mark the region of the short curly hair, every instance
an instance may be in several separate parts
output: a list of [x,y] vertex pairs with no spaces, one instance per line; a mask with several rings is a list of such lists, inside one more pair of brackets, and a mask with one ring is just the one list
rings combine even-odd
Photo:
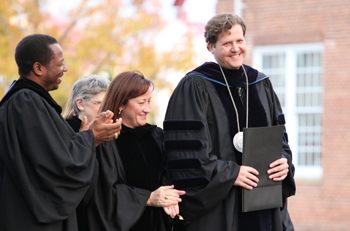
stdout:
[[49,64],[54,55],[53,50],[48,46],[52,44],[58,43],[54,37],[48,35],[40,34],[33,34],[25,37],[20,41],[16,48],[15,53],[15,58],[18,68],[18,72],[20,76],[26,77],[32,70],[34,63],[37,62],[45,66]]
[[233,26],[237,24],[241,25],[243,32],[243,36],[245,36],[246,28],[245,21],[244,23],[243,19],[236,15],[234,15],[230,13],[219,13],[210,19],[206,25],[204,34],[206,42],[207,44],[208,42],[214,45],[217,41],[218,37],[223,31],[227,31],[231,29],[232,27]]

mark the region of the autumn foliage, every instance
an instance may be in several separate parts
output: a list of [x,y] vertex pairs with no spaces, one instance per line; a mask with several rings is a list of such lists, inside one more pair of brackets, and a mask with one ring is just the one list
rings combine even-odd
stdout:
[[102,0],[96,1],[80,0],[72,8],[58,16],[51,13],[47,8],[48,1],[42,0],[1,0],[0,7],[0,99],[4,95],[12,81],[18,78],[17,68],[14,58],[14,51],[17,44],[24,36],[34,33],[40,33],[52,35],[58,40],[64,52],[65,62],[69,70],[64,76],[59,89],[50,93],[60,105],[65,105],[73,83],[80,77],[92,74],[98,74],[111,79],[122,71],[137,69],[154,82],[157,88],[171,88],[170,84],[165,81],[161,73],[171,70],[188,70],[192,65],[193,52],[190,35],[184,35],[178,44],[170,44],[172,48],[165,51],[156,51],[155,39],[166,24],[159,14],[159,1],[145,1],[140,5],[127,5],[121,0]]

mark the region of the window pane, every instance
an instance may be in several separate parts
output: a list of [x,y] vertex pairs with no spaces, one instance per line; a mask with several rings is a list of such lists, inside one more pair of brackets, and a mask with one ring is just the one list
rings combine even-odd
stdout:
[[299,165],[312,166],[320,165],[321,141],[321,116],[320,112],[322,107],[322,94],[323,90],[322,85],[322,56],[320,52],[299,52],[296,56],[297,61],[296,74],[296,110],[298,117],[299,124],[298,129],[299,129],[298,136],[298,159]]
[[262,59],[260,70],[268,76],[269,76],[275,91],[279,98],[282,106],[287,118],[292,118],[287,120],[287,126],[293,126],[292,133],[288,135],[293,139],[292,148],[295,158],[295,164],[301,166],[319,167],[321,166],[322,125],[321,121],[322,115],[323,74],[323,49],[321,44],[292,44],[294,45],[276,46],[269,46],[261,48],[261,53],[258,53]]
[[267,54],[262,56],[262,65],[263,67],[261,71],[267,75],[268,77],[269,75],[270,80],[279,99],[282,107],[284,107],[285,103],[285,77],[286,79],[285,72],[285,54],[283,53],[277,53],[275,54]]
[[299,114],[299,130],[298,141],[299,151],[298,155],[299,165],[312,166],[319,165],[320,163],[321,131],[321,125],[320,114],[311,113],[309,114]]

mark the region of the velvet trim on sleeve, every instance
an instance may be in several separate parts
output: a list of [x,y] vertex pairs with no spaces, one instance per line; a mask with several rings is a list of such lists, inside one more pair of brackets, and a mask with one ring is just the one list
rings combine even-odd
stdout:
[[[180,213],[185,219],[184,223],[188,223],[206,213],[218,204],[225,200],[230,192],[237,177],[240,168],[234,161],[233,148],[228,129],[225,127],[228,122],[225,115],[224,107],[213,107],[213,105],[221,105],[220,100],[215,92],[215,88],[207,81],[194,75],[183,78],[175,90],[169,102],[165,119],[166,123],[170,121],[182,122],[185,124],[177,126],[186,128],[185,121],[199,121],[198,126],[194,126],[190,129],[175,130],[177,129],[165,130],[165,141],[171,140],[176,141],[186,140],[190,142],[194,140],[199,140],[202,144],[199,148],[193,149],[173,150],[165,154],[168,162],[177,159],[190,159],[196,158],[203,164],[198,169],[179,171],[172,171],[168,168],[168,173],[175,184],[182,181],[181,186],[192,185],[189,183],[193,178],[202,179],[197,182],[203,182],[198,186],[196,190],[188,190],[184,196],[182,196],[183,200],[180,204]],[[234,200],[234,193],[229,196]]]

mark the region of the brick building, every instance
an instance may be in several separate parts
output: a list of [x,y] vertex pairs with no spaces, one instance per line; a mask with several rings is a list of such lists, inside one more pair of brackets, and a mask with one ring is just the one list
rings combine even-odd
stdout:
[[329,0],[217,0],[216,12],[232,12],[243,17],[247,25],[246,39],[248,47],[248,51],[245,62],[269,75],[283,106],[286,117],[290,143],[292,147],[294,162],[296,170],[297,195],[289,199],[289,209],[296,231],[337,231],[350,230],[350,221],[349,217],[350,207],[350,165],[350,95],[350,53],[348,49],[350,45],[350,1],[346,0],[333,1]]
[[[350,230],[350,219],[348,218],[350,210],[350,165],[350,104],[347,97],[350,97],[350,54],[347,50],[350,46],[350,1],[346,0],[333,1],[329,0],[217,0],[216,12],[231,12],[244,18],[247,25],[246,37],[248,50],[245,63],[251,65],[269,76],[279,97],[286,116],[289,140],[293,153],[293,157],[296,168],[295,177],[297,185],[297,194],[289,199],[289,210],[296,231],[341,231]],[[183,0],[174,1],[183,5]]]

